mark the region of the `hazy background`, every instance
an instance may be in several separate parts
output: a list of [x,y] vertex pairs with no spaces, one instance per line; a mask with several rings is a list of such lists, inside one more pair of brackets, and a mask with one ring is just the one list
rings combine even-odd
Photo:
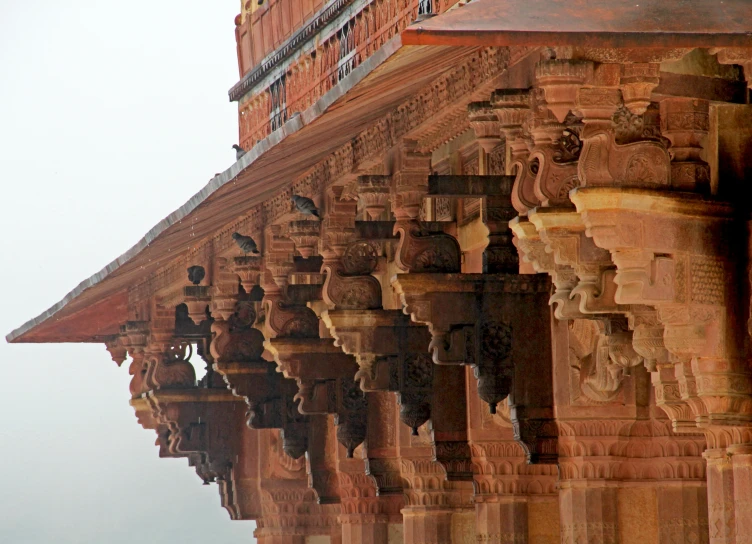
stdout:
[[[231,146],[237,140],[236,105],[228,102],[227,89],[238,80],[233,21],[241,3],[237,0],[197,1],[132,0],[124,3],[95,0],[0,0],[0,325],[3,336],[61,299],[67,292],[134,244],[145,232],[235,160]],[[0,542],[7,544],[252,542],[253,522],[230,521],[220,502],[216,485],[204,486],[185,459],[159,459],[154,434],[140,428],[129,405],[127,364],[117,369],[102,345],[9,345],[0,341]]]

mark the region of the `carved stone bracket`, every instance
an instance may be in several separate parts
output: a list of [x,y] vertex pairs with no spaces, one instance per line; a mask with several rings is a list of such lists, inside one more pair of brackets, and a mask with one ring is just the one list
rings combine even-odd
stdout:
[[243,411],[238,409],[238,403],[242,401],[225,389],[211,389],[193,388],[168,391],[150,391],[146,397],[157,417],[157,421],[166,427],[166,449],[170,454],[190,457],[191,463],[205,482],[214,481],[228,481],[231,477],[232,462],[235,456],[232,428],[232,422],[235,417],[242,418]]
[[318,319],[315,313],[306,306],[286,303],[280,294],[272,294],[264,296],[263,303],[265,312],[264,335],[266,339],[279,337],[302,338],[319,338]]
[[622,186],[668,188],[672,183],[669,155],[664,145],[659,141],[649,139],[619,145],[616,140],[613,118],[622,104],[621,93],[614,88],[580,88],[577,100],[577,109],[583,116],[584,127],[582,135],[583,146],[578,165],[578,175],[582,186],[594,186],[618,184]]
[[596,246],[592,239],[586,236],[585,227],[580,216],[576,211],[566,208],[537,208],[528,214],[529,221],[534,225],[541,240],[546,245],[546,251],[552,255],[556,265],[571,268],[577,277],[577,284],[570,289],[568,284],[562,291],[558,289],[551,299],[551,303],[557,305],[557,314],[571,318],[576,317],[577,311],[584,317],[611,314],[625,314],[628,308],[618,306],[614,300],[616,285],[613,280],[616,271],[609,252]]
[[232,262],[231,269],[240,279],[240,282],[245,292],[250,294],[252,289],[257,285],[259,285],[260,279],[264,269],[262,258],[257,256],[247,256],[235,257]]
[[383,175],[365,175],[357,177],[357,188],[358,196],[367,214],[371,220],[377,220],[384,212],[389,199],[391,183],[391,176]]
[[288,236],[295,244],[295,249],[301,254],[303,258],[308,258],[315,255],[320,237],[321,225],[318,220],[299,220],[290,222],[288,229]]
[[355,377],[363,391],[393,391],[397,393],[401,420],[417,434],[417,429],[430,419],[431,408],[433,372],[431,359],[427,352],[430,337],[425,327],[412,322],[399,311],[387,310],[356,311],[351,309],[322,312],[322,318],[335,340],[335,344],[341,347],[345,353],[355,355],[360,368]]
[[381,309],[382,302],[381,285],[377,279],[370,274],[376,270],[379,257],[379,248],[376,243],[364,240],[349,243],[340,258],[329,255],[324,260],[322,272],[326,274],[326,279],[323,290],[323,299],[331,309],[335,308],[348,310],[361,309]]
[[419,221],[414,220],[402,221],[398,220],[393,231],[400,236],[400,242],[395,257],[395,263],[400,270],[407,272],[459,272],[461,265],[461,253],[459,244],[453,236],[440,232],[431,232],[424,228]]
[[431,333],[431,347],[436,364],[465,364],[471,366],[478,381],[478,393],[494,413],[498,403],[509,395],[512,421],[531,462],[556,462],[556,448],[551,369],[551,339],[548,303],[550,280],[546,277],[505,274],[492,275],[466,274],[410,274],[395,276],[393,286],[401,298],[405,311],[414,321],[427,324]]
[[672,156],[671,169],[671,186],[680,190],[710,193],[710,174],[709,165],[701,158],[703,142],[709,130],[709,102],[705,100],[685,98],[667,98],[660,102],[661,131],[671,142],[670,152]]
[[271,273],[274,283],[279,290],[284,293],[288,283],[288,277],[290,273],[294,268],[294,263],[295,243],[290,239],[282,236],[282,230],[280,225],[271,225],[267,229],[265,234],[267,241],[264,253],[264,266]]
[[660,323],[664,326],[663,339],[666,349],[682,363],[679,384],[682,399],[692,408],[695,420],[701,425],[749,421],[752,417],[752,384],[747,366],[740,358],[744,347],[735,329],[742,320],[736,293],[738,273],[733,263],[746,245],[740,234],[746,231],[734,221],[733,209],[730,205],[700,199],[687,194],[676,195],[636,189],[605,188],[577,189],[572,197],[591,236],[599,247],[610,250],[616,269],[616,303],[643,305],[656,309]]
[[239,284],[238,277],[231,267],[231,262],[225,258],[217,258],[215,261],[215,271],[211,295],[210,310],[214,319],[228,320],[233,315],[239,292]]
[[568,114],[574,109],[578,89],[587,81],[592,80],[594,67],[592,62],[587,61],[564,59],[553,59],[540,61],[536,67],[535,77],[537,84],[545,93],[545,98],[548,108],[559,122],[563,123]]
[[509,222],[516,214],[510,200],[514,178],[510,176],[430,176],[429,181],[429,194],[461,198],[482,197],[482,218],[489,231],[489,242],[483,253],[483,268],[485,273],[498,273],[502,272],[517,273],[519,266],[517,252],[512,242],[512,234],[509,228]]
[[523,132],[523,127],[527,125],[532,114],[530,106],[530,91],[526,89],[507,89],[495,91],[492,95],[491,104],[495,110],[500,123],[501,131],[505,137],[510,156],[509,173],[515,171],[515,180],[512,191],[511,198],[512,205],[519,213],[524,215],[527,211],[540,203],[534,192],[534,180],[537,173],[532,170],[527,160],[532,144],[531,137]]
[[127,346],[123,342],[120,336],[114,336],[105,340],[105,346],[113,361],[120,367],[127,357]]

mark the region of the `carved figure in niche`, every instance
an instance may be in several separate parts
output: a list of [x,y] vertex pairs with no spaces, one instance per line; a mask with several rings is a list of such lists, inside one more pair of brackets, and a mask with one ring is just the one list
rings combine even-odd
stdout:
[[631,340],[631,333],[622,319],[590,320],[579,319],[571,321],[569,326],[570,350],[569,354],[570,372],[570,389],[571,401],[580,404],[595,404],[608,403],[617,400],[621,393],[623,381],[629,374],[629,368],[642,364],[643,358],[634,351]]

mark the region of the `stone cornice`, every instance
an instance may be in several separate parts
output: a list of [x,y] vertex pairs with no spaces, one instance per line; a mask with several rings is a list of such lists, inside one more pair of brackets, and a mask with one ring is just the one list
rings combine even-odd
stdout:
[[[238,185],[237,189],[255,175],[251,165],[255,166],[291,135],[305,129],[315,120],[323,117],[329,106],[356,86],[400,49],[400,37],[396,37],[356,68],[354,72],[307,110],[254,147],[229,169],[211,180],[208,185],[177,210],[161,221],[133,247],[98,273],[83,282],[61,301],[40,315],[6,336],[8,342],[41,341],[28,335],[43,323],[56,328],[55,322],[93,307],[118,293],[114,283],[107,288],[99,287],[105,280],[125,281],[124,275],[132,273],[136,258],[149,259],[150,269],[145,275],[142,269],[138,281],[131,281],[119,289],[130,291],[131,303],[137,290],[136,298],[143,300],[151,292],[165,287],[173,277],[184,274],[181,269],[188,260],[209,254],[218,255],[233,244],[230,234],[235,230],[254,232],[290,212],[289,194],[311,194],[347,175],[367,167],[404,138],[409,136],[450,104],[463,100],[472,101],[472,96],[481,85],[493,80],[511,64],[519,61],[531,51],[523,47],[510,51],[505,48],[480,49],[458,56],[454,68],[431,80],[419,91],[391,108],[385,115],[357,133],[349,142],[333,150],[323,159],[309,168],[308,173],[294,178],[292,183],[276,185],[272,190],[250,189],[253,199],[239,217],[211,229],[211,233],[199,232],[193,240],[181,239],[181,251],[172,244],[172,258],[160,249],[160,241],[173,237],[186,225],[195,225],[197,210],[229,185]],[[66,333],[66,341],[95,341],[97,334],[114,334],[106,331],[73,337]],[[43,341],[62,341],[62,338],[45,336]],[[96,286],[104,291],[84,293]]]

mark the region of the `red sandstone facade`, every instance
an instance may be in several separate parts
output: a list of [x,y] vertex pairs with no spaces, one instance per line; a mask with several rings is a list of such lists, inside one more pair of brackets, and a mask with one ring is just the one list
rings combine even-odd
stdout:
[[[156,433],[160,456],[185,458],[205,483],[216,483],[230,518],[256,520],[256,539],[262,544],[669,543],[737,543],[752,542],[752,378],[750,370],[750,248],[748,178],[752,168],[752,107],[748,104],[752,49],[737,26],[752,21],[752,7],[735,2],[700,21],[706,2],[698,2],[697,13],[675,13],[663,2],[668,28],[633,34],[642,12],[615,5],[616,24],[594,6],[586,25],[561,17],[558,6],[529,15],[537,1],[481,0],[450,10],[452,2],[396,0],[333,1],[270,0],[245,3],[236,23],[241,80],[229,93],[239,104],[240,141],[247,154],[155,229],[145,241],[38,318],[8,336],[11,342],[102,341],[118,365],[128,361],[131,401],[140,425]],[[289,199],[294,193],[314,199],[322,218],[299,214]],[[235,231],[255,238],[261,254],[243,254],[230,235]],[[188,281],[186,268],[203,267],[200,281]],[[207,375],[197,381],[197,360],[205,362]]]

